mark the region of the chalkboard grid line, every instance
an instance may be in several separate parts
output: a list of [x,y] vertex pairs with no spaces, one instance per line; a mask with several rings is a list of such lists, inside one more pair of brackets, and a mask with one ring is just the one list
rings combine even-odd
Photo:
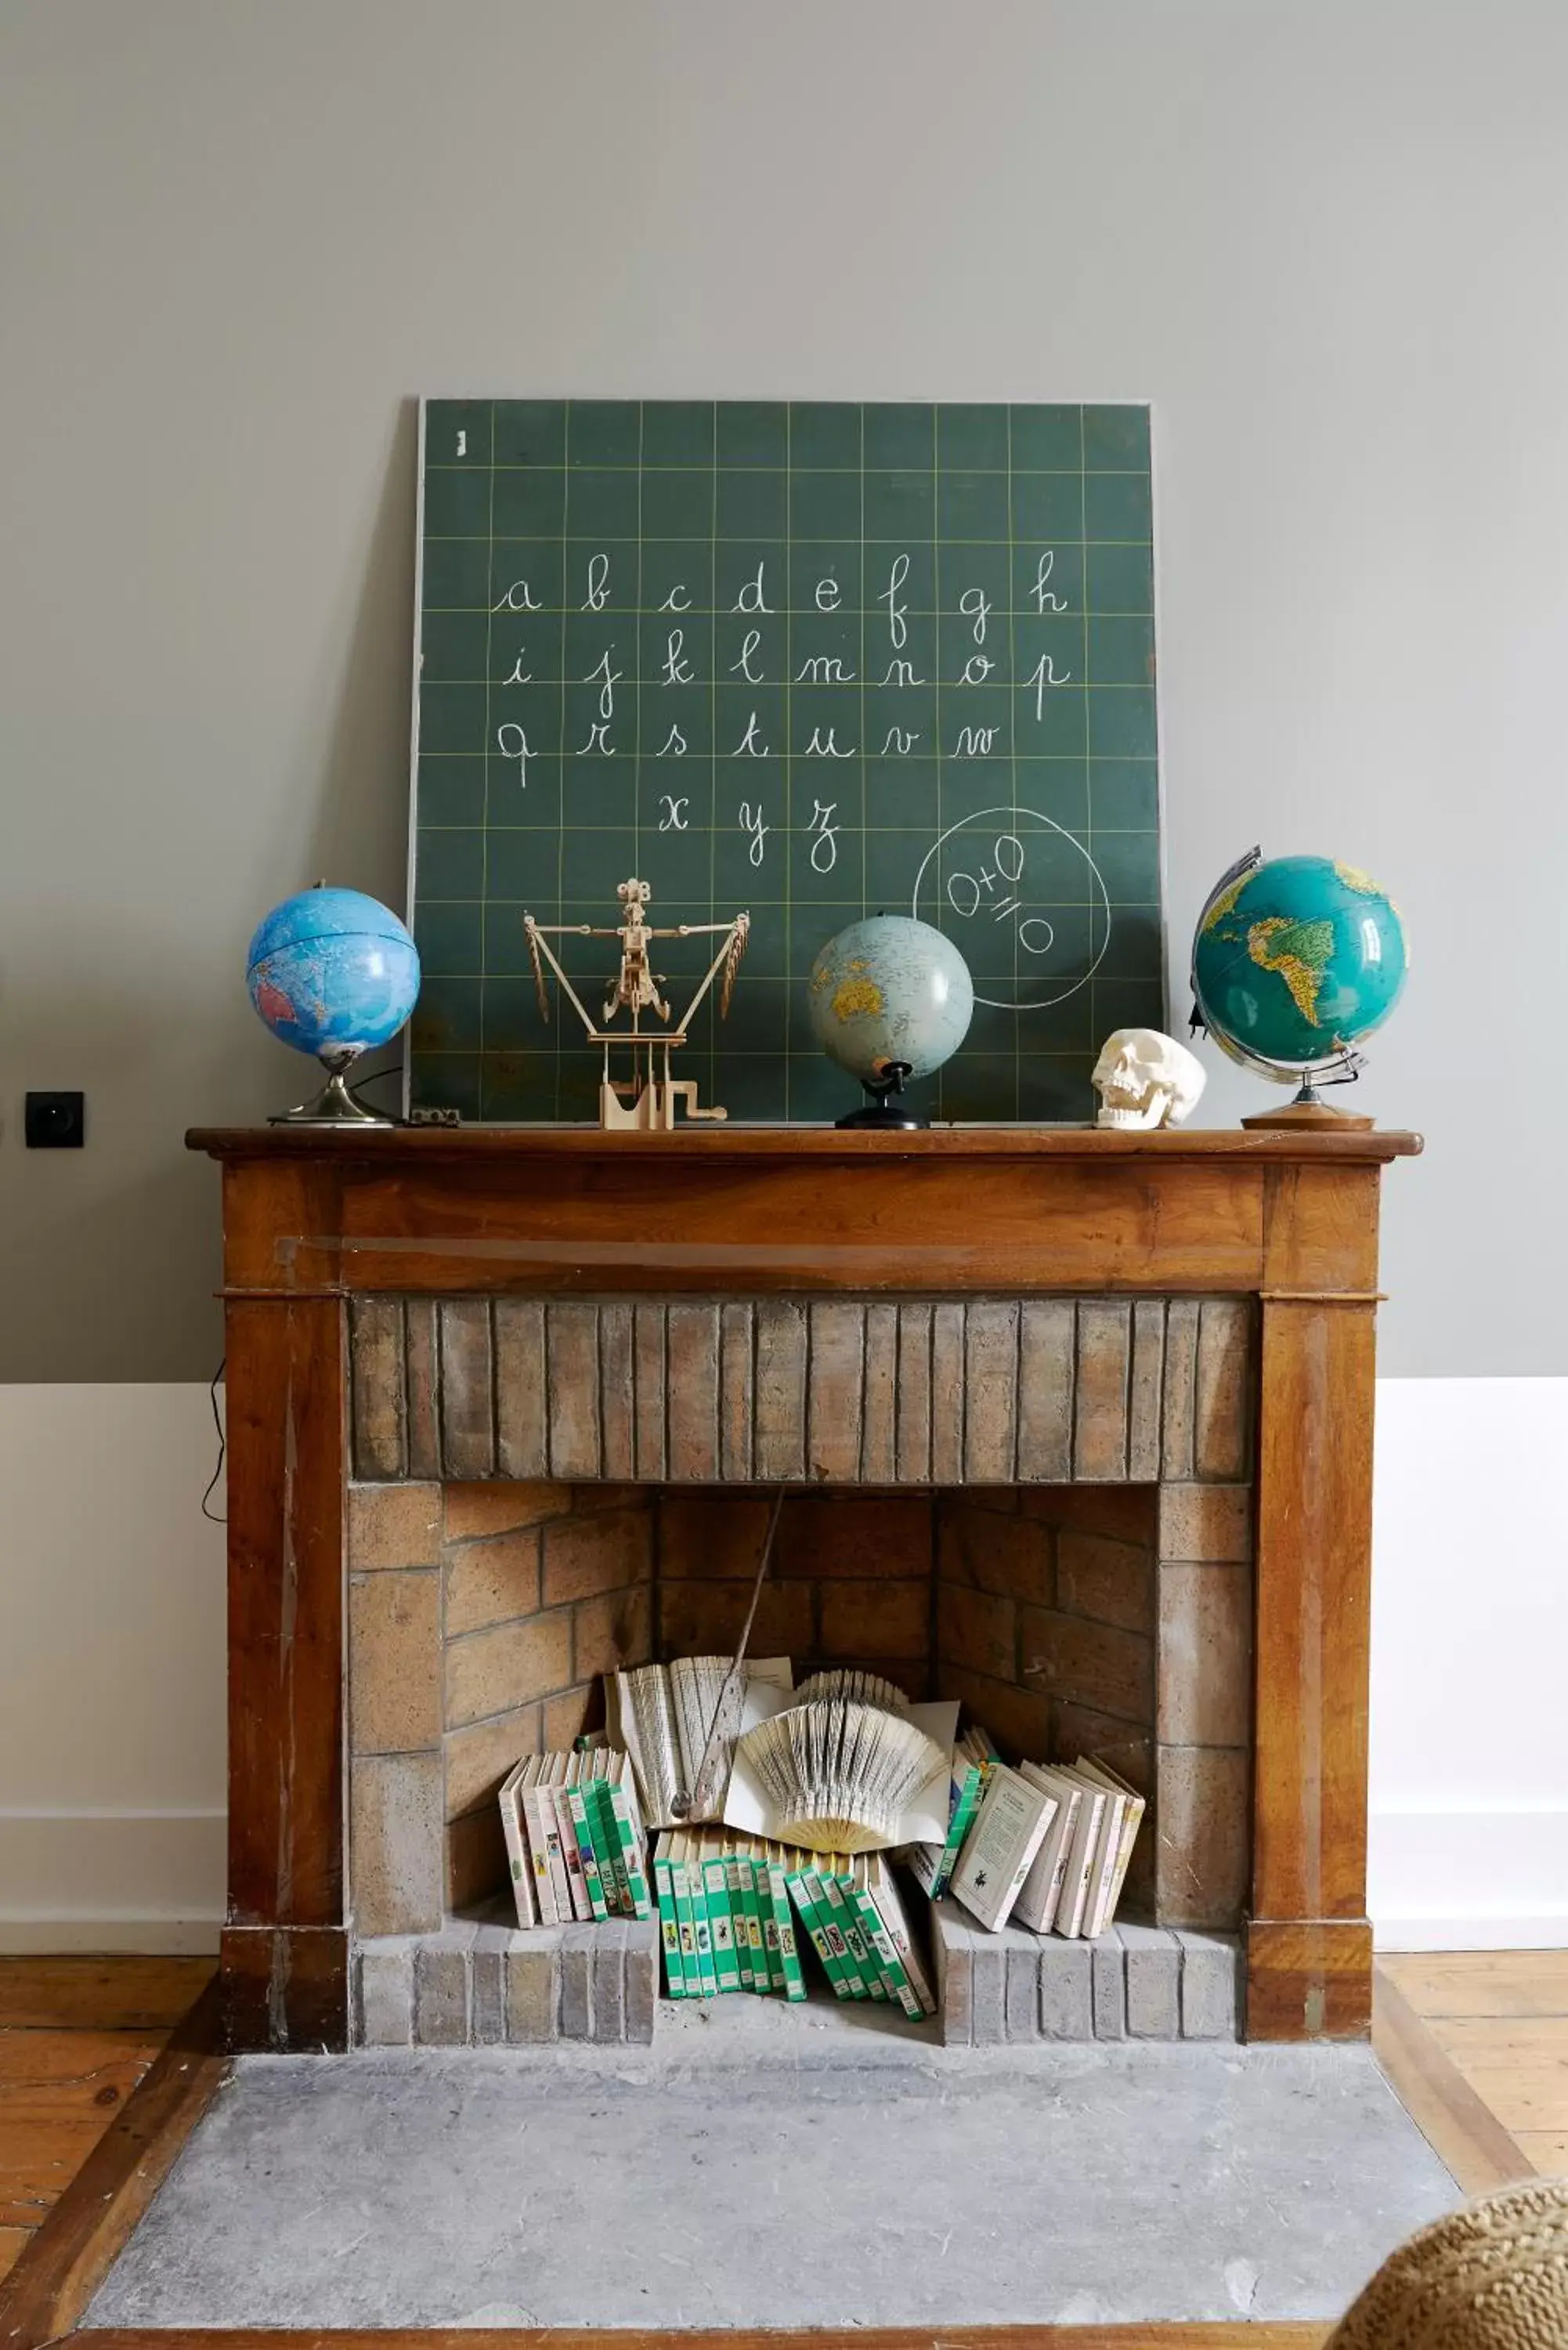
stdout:
[[[1092,751],[1093,707],[1089,691],[1089,629],[1086,615],[1083,619],[1083,685],[1085,707],[1085,753]],[[1099,1034],[1096,985],[1096,963],[1093,954],[1093,916],[1091,911],[1089,931],[1090,962],[1088,982],[1091,1034],[1097,1037]],[[1085,846],[1093,868],[1099,870],[1095,857],[1094,796],[1091,791],[1085,795]],[[1080,472],[1080,534],[1087,534],[1087,472]],[[1079,410],[1080,453],[1081,463],[1087,458],[1084,443],[1085,423],[1082,405]]]
[[[720,820],[718,749],[718,630],[714,628],[710,694],[710,816],[708,847],[710,905],[713,910],[712,919],[719,919],[715,901],[717,891],[717,859]],[[710,547],[711,599],[716,608],[718,600],[718,542],[716,537],[719,495],[719,449],[718,400],[712,403],[712,437],[713,532]],[[704,1056],[707,1102],[712,1106],[717,1100],[717,1048],[718,1006],[715,1003],[708,1023],[708,1043]]]
[[[491,770],[488,757],[483,774],[482,870],[481,882],[484,910],[490,905]],[[495,411],[493,401],[490,406],[488,511],[487,573],[494,574]],[[487,748],[495,739],[492,702],[492,681],[495,665],[493,647],[495,625],[493,610],[486,618],[485,740]],[[482,1055],[485,1047],[488,986],[487,977],[482,977],[479,988],[479,1032]],[[487,944],[482,953],[482,960],[488,965],[489,956]],[[481,1107],[483,1111],[483,1064],[481,1078]],[[487,911],[482,910],[482,925],[488,918]]]
[[[1016,579],[1016,552],[1014,530],[1012,415],[1010,406],[1007,414],[1008,499],[1008,577],[1010,584]],[[1009,749],[1010,758],[1010,799],[1014,809],[1019,806],[1018,735],[1016,703],[1010,703]],[[1008,618],[1009,683],[1014,694],[1018,686],[1014,617],[1010,595]],[[1021,1047],[1021,1023],[1015,1018],[1013,1031],[1013,1096],[1015,1106],[1022,1097]],[[1018,956],[1019,949],[1018,928],[1014,922],[1012,956],[1014,996],[1019,993]],[[1081,407],[1079,412],[1080,459],[1082,455],[1083,426]]]
[[[858,678],[859,807],[858,817],[862,837],[870,807],[868,758],[867,744],[867,627],[866,598],[863,579],[858,617]],[[858,411],[859,467],[859,541],[863,555],[866,540],[866,509],[865,417],[863,405]],[[864,921],[868,912],[867,862],[863,855],[860,859],[861,892],[861,917]]]
[[[942,599],[941,546],[940,525],[940,436],[937,412],[933,406],[931,431],[932,519],[932,581],[935,609],[932,615],[937,650],[934,670],[933,708],[936,742],[935,793],[937,818],[936,884],[939,906],[942,889],[943,855],[941,847],[946,823],[943,803],[943,763],[940,754],[942,738],[941,717],[941,663],[940,656],[940,616]],[[946,1069],[937,1074],[937,1107],[939,1118],[946,1115]],[[911,914],[918,913],[918,906],[911,906]]]
[[[555,910],[557,917],[566,900],[565,865],[567,829],[565,772],[563,768],[561,793],[561,818],[557,846],[557,876]],[[568,536],[571,476],[569,467],[572,402],[567,401],[565,410],[563,441],[564,473],[562,533],[564,544]],[[564,1010],[557,990],[554,1045],[555,1071],[555,1100],[560,1099]],[[566,757],[566,708],[567,688],[565,673],[567,664],[563,657],[558,738],[563,760]],[[565,575],[563,570],[563,600],[565,593]]]
[[[792,544],[786,556],[785,577],[786,587],[784,619],[785,654],[784,672],[784,754],[783,764],[786,837],[794,836],[794,773],[791,748],[794,739],[792,685],[794,671],[794,562]],[[792,860],[786,849],[784,859],[784,934],[785,941],[786,981],[790,959],[788,943],[794,936]],[[786,407],[784,425],[785,478],[785,517],[793,512],[793,407]],[[783,1062],[784,1115],[787,1122],[791,1115],[792,1055],[786,1051]]]

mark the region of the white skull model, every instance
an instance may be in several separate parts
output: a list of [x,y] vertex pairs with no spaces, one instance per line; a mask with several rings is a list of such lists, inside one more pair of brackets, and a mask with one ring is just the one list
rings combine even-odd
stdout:
[[1158,1032],[1139,1028],[1116,1029],[1106,1041],[1093,1073],[1093,1082],[1102,1099],[1096,1124],[1101,1128],[1128,1129],[1152,1128],[1182,1123],[1195,1107],[1206,1083],[1206,1071],[1194,1055],[1178,1041]]

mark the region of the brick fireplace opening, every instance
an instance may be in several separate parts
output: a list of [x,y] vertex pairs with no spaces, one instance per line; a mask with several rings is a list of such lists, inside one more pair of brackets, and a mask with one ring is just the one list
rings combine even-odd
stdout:
[[[1097,1752],[1149,1797],[1151,1808],[1127,1888],[1127,1907],[1164,1925],[1236,1929],[1244,1902],[1249,1855],[1250,1488],[1228,1484],[1163,1492],[1156,1486],[791,1494],[753,1629],[752,1654],[789,1654],[800,1674],[831,1664],[870,1665],[916,1697],[955,1696],[1012,1756],[1045,1760]],[[759,1492],[503,1483],[356,1485],[349,1493],[350,1850],[355,1920],[361,1936],[422,1934],[479,1909],[506,1885],[496,1794],[504,1773],[524,1753],[562,1749],[602,1722],[604,1672],[688,1653],[733,1653],[764,1535],[769,1500]]]

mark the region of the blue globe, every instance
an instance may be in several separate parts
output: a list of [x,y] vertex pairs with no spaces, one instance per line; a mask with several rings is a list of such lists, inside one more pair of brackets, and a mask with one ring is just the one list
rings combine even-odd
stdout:
[[959,950],[935,928],[908,916],[869,916],[845,928],[819,950],[811,967],[808,998],[813,1032],[825,1052],[844,1069],[863,1079],[876,1078],[893,1061],[908,1063],[918,1078],[940,1068],[962,1043],[972,1016],[974,995],[970,972]]
[[1198,1009],[1211,1035],[1231,1058],[1262,1075],[1282,1079],[1334,1062],[1386,1020],[1400,996],[1407,967],[1407,942],[1399,910],[1378,883],[1359,868],[1320,856],[1298,855],[1253,863],[1220,886],[1202,911],[1194,944],[1192,972]]
[[265,1024],[282,1042],[309,1055],[365,1052],[388,1043],[406,1023],[418,999],[421,969],[414,941],[400,919],[376,899],[357,890],[322,886],[290,897],[266,915],[251,939],[247,960],[247,983],[253,1003]]

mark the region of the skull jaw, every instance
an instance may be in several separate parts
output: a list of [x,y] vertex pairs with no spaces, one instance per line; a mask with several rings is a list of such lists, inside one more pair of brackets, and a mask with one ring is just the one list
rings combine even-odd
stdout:
[[1158,1128],[1166,1123],[1174,1100],[1173,1088],[1158,1085],[1140,1097],[1131,1097],[1121,1091],[1104,1093],[1096,1123],[1097,1128],[1115,1130],[1141,1130]]

